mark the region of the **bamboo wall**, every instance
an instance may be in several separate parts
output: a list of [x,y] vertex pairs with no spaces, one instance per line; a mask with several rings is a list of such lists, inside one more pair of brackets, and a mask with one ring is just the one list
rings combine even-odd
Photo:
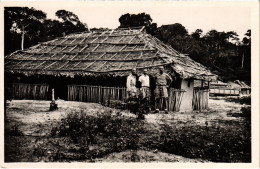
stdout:
[[193,110],[200,110],[207,109],[208,107],[209,93],[209,89],[194,89],[193,96],[192,104],[193,108]]
[[168,107],[167,109],[170,111],[176,111],[176,112],[180,111],[180,107],[182,100],[183,95],[185,91],[185,90],[170,88],[169,92]]
[[[107,101],[112,100],[119,100],[123,101],[126,97],[126,88],[112,87],[93,86],[89,85],[68,85],[68,100],[71,101],[75,101],[90,102],[106,104]],[[183,94],[185,91],[183,90],[171,88],[169,92],[169,97],[168,102],[169,102],[168,106],[168,110],[173,111],[179,111],[182,98]]]
[[126,96],[126,88],[114,87],[93,86],[90,85],[68,85],[68,100],[71,101],[76,101],[89,102],[100,103],[105,104],[107,100],[124,100],[124,99]]
[[48,97],[49,85],[45,84],[33,84],[17,83],[7,84],[7,90],[8,90],[6,94],[8,94],[10,98],[15,99],[25,99],[42,100],[47,100]]

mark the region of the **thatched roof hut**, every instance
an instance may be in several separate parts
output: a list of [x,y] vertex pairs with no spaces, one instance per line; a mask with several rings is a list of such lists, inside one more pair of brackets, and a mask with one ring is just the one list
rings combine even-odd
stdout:
[[[187,91],[182,98],[190,100],[183,102],[190,108],[193,96],[193,83],[194,79],[200,80],[211,81],[216,80],[217,76],[213,74],[204,66],[196,62],[189,57],[178,52],[171,47],[164,44],[156,38],[146,33],[144,28],[140,28],[105,30],[98,30],[87,32],[71,34],[64,37],[57,38],[51,41],[45,42],[29,48],[22,51],[20,50],[5,56],[5,72],[9,74],[27,76],[25,77],[36,76],[45,76],[57,77],[46,83],[51,84],[53,80],[57,80],[61,84],[57,90],[59,90],[60,86],[64,84],[64,91],[60,93],[66,93],[65,89],[68,90],[68,95],[74,93],[72,98],[68,96],[68,100],[75,97],[82,101],[85,96],[80,91],[75,89],[75,86],[70,88],[69,84],[66,79],[63,84],[56,78],[63,77],[72,78],[72,85],[75,81],[74,77],[92,78],[91,80],[84,79],[79,81],[80,83],[83,81],[94,82],[93,78],[122,77],[126,77],[133,68],[140,70],[147,68],[151,76],[155,75],[159,66],[165,66],[168,73],[177,75],[179,80],[177,88]],[[103,81],[106,85],[117,80],[98,80],[98,82]],[[102,92],[100,97],[97,101],[103,98]],[[104,86],[104,85],[95,83],[94,85]],[[124,93],[118,96],[123,97]],[[74,94],[76,90],[78,93]],[[121,84],[125,84],[123,81]]]
[[156,38],[146,33],[142,27],[137,29],[120,29],[90,32],[71,34],[67,36],[58,38],[54,40],[42,43],[22,51],[16,51],[5,57],[5,71],[12,73],[22,73],[29,76],[34,74],[45,75],[55,75],[68,76],[81,75],[85,76],[94,75],[111,74],[119,76],[126,76],[132,68],[142,69],[144,68],[148,68],[151,74],[156,74],[155,67],[168,65],[179,74],[182,79],[186,79],[190,78],[207,80],[208,81],[215,80],[216,76],[211,73],[206,67],[194,61],[189,57],[181,54],[171,47],[164,44]]

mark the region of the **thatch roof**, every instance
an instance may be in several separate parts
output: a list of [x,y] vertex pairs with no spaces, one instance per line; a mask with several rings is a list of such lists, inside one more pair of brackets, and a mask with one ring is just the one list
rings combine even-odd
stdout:
[[212,80],[216,80],[216,75],[214,75],[204,66],[194,61],[189,57],[181,54],[171,47],[164,44],[156,38],[146,33],[143,28],[138,28],[134,29],[121,29],[87,32],[72,34],[39,44],[22,51],[20,50],[9,55],[5,56],[5,71],[12,73],[22,73],[26,75],[32,75],[36,74],[45,75],[66,76],[83,75],[94,75],[111,74],[119,76],[126,76],[133,67],[139,70],[144,68],[148,68],[151,74],[156,74],[158,66],[166,66],[170,67],[184,79],[191,78],[197,79]]
[[235,82],[228,82],[228,84],[231,88],[244,89],[248,89],[252,88],[245,83],[245,82],[238,80],[233,81]]

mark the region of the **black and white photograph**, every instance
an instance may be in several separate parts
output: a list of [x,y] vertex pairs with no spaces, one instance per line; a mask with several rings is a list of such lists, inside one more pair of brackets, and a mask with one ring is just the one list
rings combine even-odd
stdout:
[[[1,4],[3,44],[1,54],[3,69],[2,73],[3,109],[1,122],[3,122],[3,160],[4,164],[35,163],[47,164],[54,163],[119,163],[124,164],[139,163],[143,164],[160,163],[172,164],[185,163],[210,164],[215,163],[259,165],[259,133],[259,62],[259,28],[259,9],[254,8],[260,4],[256,1],[224,2],[158,1],[81,1],[32,2],[21,1]],[[257,52],[253,52],[253,47],[257,48]]]

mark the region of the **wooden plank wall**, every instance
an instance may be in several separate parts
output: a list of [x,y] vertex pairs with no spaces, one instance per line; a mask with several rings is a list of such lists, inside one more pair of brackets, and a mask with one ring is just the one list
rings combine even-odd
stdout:
[[183,93],[186,91],[179,89],[170,88],[169,93],[168,106],[168,110],[170,111],[174,111],[178,112],[180,109],[180,107],[182,100]]
[[71,101],[91,102],[96,103],[100,103],[105,104],[107,100],[124,100],[124,99],[126,96],[126,88],[114,87],[93,86],[91,86],[93,85],[68,85],[68,100]]
[[241,92],[241,90],[239,89],[223,88],[211,88],[210,90],[210,94],[219,95],[228,95],[232,96],[232,95],[234,96],[238,96]]
[[193,99],[192,103],[193,107],[193,110],[200,110],[207,109],[208,107],[209,93],[209,89],[194,89],[193,95]]
[[48,98],[49,85],[47,84],[35,84],[17,83],[12,83],[7,86],[8,93],[12,99],[25,99],[42,100],[47,100]]
[[[106,104],[107,101],[112,100],[119,100],[124,101],[126,97],[126,88],[114,87],[93,86],[89,85],[68,85],[68,100],[71,101],[76,101],[89,102]],[[180,110],[180,106],[182,99],[183,93],[185,92],[184,90],[171,88],[169,91],[169,97],[168,102],[169,102],[168,106],[168,110],[173,111],[178,111]]]

